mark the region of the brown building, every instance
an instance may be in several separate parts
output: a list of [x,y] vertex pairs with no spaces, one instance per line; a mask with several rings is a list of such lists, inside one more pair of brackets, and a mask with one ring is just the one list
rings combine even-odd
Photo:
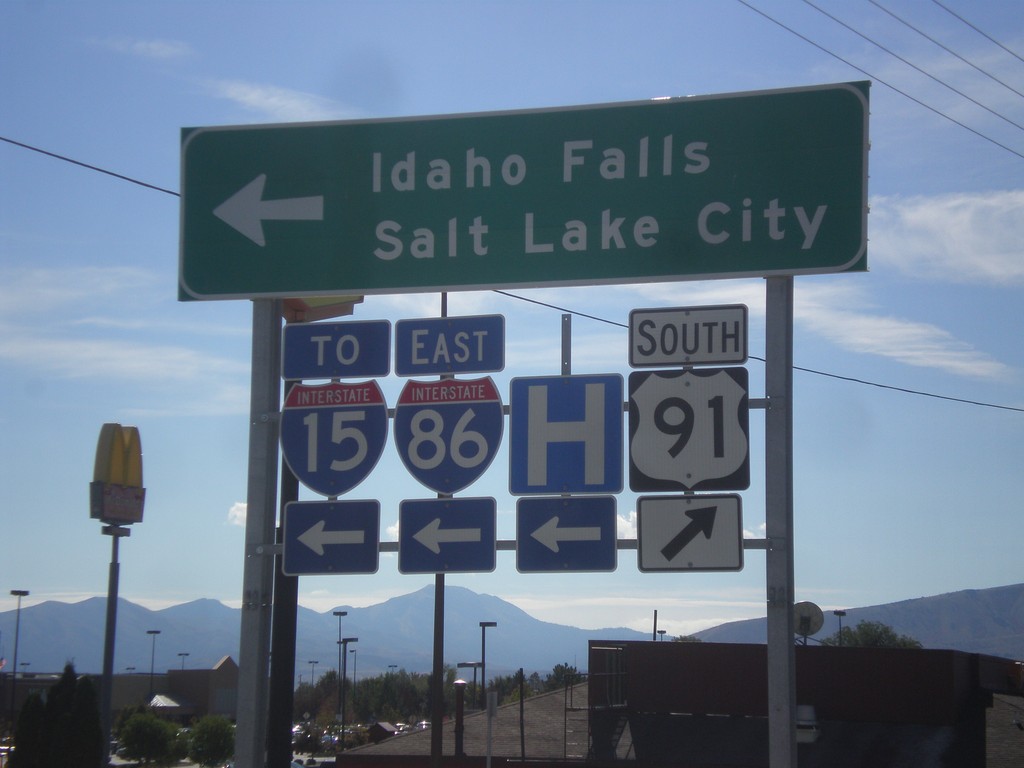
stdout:
[[[685,768],[764,768],[768,767],[767,650],[765,645],[652,642],[591,642],[588,682],[569,689],[501,706],[489,726],[492,761],[496,766],[528,760],[536,768],[569,760],[604,766],[617,763]],[[1021,662],[956,651],[798,646],[796,652],[798,719],[798,762],[801,768],[1019,768],[1024,764],[1024,682]],[[429,730],[399,735],[341,754],[337,763],[368,768],[421,768],[428,765],[432,737]],[[466,715],[463,733],[464,765],[481,766],[488,749],[488,721],[484,712]],[[455,721],[442,723],[442,752],[448,765],[455,755]]]

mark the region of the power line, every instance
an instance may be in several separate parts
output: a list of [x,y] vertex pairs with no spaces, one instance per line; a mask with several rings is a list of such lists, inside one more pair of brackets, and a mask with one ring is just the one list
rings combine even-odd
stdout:
[[[892,391],[965,404],[1024,413],[1024,407],[1017,407],[943,395],[924,391],[884,384],[863,379],[835,374],[811,368],[794,365],[792,369],[806,373]],[[620,328],[628,328],[627,324],[580,312],[546,302],[521,296],[504,290],[495,289],[491,291],[511,298],[582,317]],[[765,363],[765,358],[749,355],[750,359]]]
[[25,149],[60,160],[134,184],[157,191],[180,197],[180,193],[161,187],[121,174],[62,155],[6,137],[0,135],[0,140]]
[[806,36],[800,33],[751,4],[746,0],[735,0],[741,4],[776,25],[830,56],[924,108],[949,121],[980,138],[1019,158],[1024,160],[1024,154],[988,136],[904,91],[887,81],[828,49]]
[[[1020,412],[1024,412],[1024,408],[996,404],[942,395],[883,384],[794,365],[794,370],[821,376],[914,395],[978,406]],[[0,140],[57,159],[147,188],[180,198],[180,193],[145,182],[24,143],[0,136]],[[493,292],[508,297],[621,328],[629,328],[626,324],[522,296],[494,288]],[[749,356],[753,359],[765,362],[761,357]]]
[[1024,58],[997,40],[992,37],[970,22],[955,12],[938,0],[932,0],[934,3],[951,15],[1005,51],[1024,63]]
[[864,34],[845,22],[816,5],[810,0],[803,0],[804,3],[841,26],[903,63],[986,111],[1019,129],[1024,130],[1024,126],[1005,116],[925,70]]
[[1024,99],[1023,93],[986,70],[972,62],[963,56],[929,35],[881,4],[878,0],[867,0],[872,4],[894,19],[907,27],[964,63]]

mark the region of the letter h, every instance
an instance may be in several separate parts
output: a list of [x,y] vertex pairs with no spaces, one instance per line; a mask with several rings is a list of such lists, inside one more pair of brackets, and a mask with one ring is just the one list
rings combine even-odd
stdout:
[[605,480],[605,464],[604,383],[589,383],[585,385],[584,421],[548,421],[548,386],[528,386],[528,426],[527,485],[532,486],[547,486],[548,446],[552,443],[584,443],[584,484],[589,485],[602,485]]

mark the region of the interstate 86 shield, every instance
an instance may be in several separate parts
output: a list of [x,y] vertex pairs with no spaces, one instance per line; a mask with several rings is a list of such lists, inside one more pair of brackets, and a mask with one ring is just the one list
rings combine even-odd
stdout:
[[749,486],[748,377],[745,367],[716,368],[633,372],[629,378],[629,485],[633,491],[653,491],[744,490]]
[[501,442],[504,420],[500,395],[492,379],[487,377],[473,380],[445,379],[438,381],[409,380],[403,389],[396,405],[394,419],[394,439],[400,456],[407,469],[418,481],[438,493],[451,494],[463,489],[478,479],[491,463]]
[[281,416],[281,444],[284,457],[290,469],[301,482],[312,490],[327,496],[336,496],[347,492],[364,480],[378,462],[386,442],[388,416],[384,396],[375,380],[358,383],[332,383],[320,385],[293,384],[286,397]]

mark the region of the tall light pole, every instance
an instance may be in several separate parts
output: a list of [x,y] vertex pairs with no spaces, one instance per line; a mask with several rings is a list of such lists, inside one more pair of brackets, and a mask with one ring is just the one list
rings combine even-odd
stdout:
[[155,658],[155,647],[156,637],[162,632],[159,630],[147,630],[147,634],[151,636],[152,640],[151,655],[150,683],[149,692],[150,699],[152,699],[154,692],[154,680]]
[[839,631],[838,636],[839,640],[838,644],[841,648],[843,646],[842,625],[842,619],[846,614],[846,610],[833,610],[833,614],[838,618],[839,622]]
[[342,688],[341,711],[341,749],[344,750],[345,746],[345,726],[346,712],[345,697],[347,678],[347,648],[348,644],[358,642],[358,637],[349,637],[341,639],[342,659]]
[[18,646],[20,630],[20,621],[21,599],[30,594],[28,590],[16,590],[10,590],[11,595],[17,598],[16,621],[13,660],[11,679],[10,716],[13,727],[16,699],[18,658]]
[[181,659],[181,670],[183,671],[185,667],[185,658],[191,654],[188,652],[180,652],[177,654]]
[[481,631],[481,709],[486,711],[486,692],[487,688],[486,671],[486,629],[490,627],[497,627],[497,621],[481,621],[479,624]]
[[357,686],[357,649],[353,649],[349,651],[353,656],[353,687]]
[[338,663],[337,670],[338,710],[338,719],[341,719],[342,711],[342,685],[341,681],[342,661],[342,617],[347,616],[347,611],[333,611],[333,615],[338,618]]
[[319,660],[311,660],[307,663],[309,663],[311,667],[311,687],[315,687],[315,665],[319,664]]
[[457,662],[457,669],[470,668],[473,670],[473,686],[470,701],[471,702],[477,698],[477,670],[480,666],[480,662],[476,661],[471,662]]

